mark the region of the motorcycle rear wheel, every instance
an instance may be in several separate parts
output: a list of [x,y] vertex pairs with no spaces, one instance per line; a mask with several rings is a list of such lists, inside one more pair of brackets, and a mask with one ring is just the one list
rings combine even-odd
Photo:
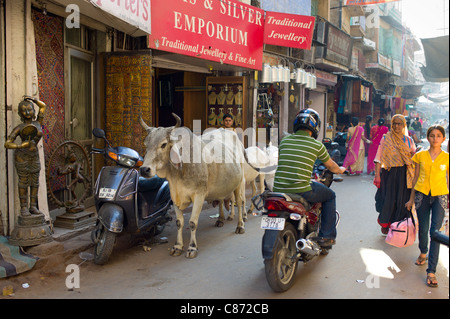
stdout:
[[293,285],[297,268],[298,260],[294,257],[297,255],[296,244],[296,230],[290,223],[286,223],[285,228],[279,232],[275,245],[272,258],[264,260],[266,278],[271,288],[276,292],[283,292],[288,290]]
[[98,235],[98,239],[96,243],[94,250],[94,263],[99,265],[103,265],[108,261],[113,249],[116,239],[116,233],[111,232],[107,228],[100,224],[100,229],[96,230],[100,232]]

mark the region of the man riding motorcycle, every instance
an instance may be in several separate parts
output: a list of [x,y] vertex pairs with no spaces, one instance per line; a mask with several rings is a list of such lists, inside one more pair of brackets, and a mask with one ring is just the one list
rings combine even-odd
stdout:
[[279,148],[279,154],[278,167],[275,174],[274,187],[274,192],[289,193],[296,193],[301,194],[304,199],[311,203],[322,202],[322,211],[321,224],[319,234],[319,238],[315,238],[316,242],[323,247],[330,247],[335,244],[336,233],[336,197],[334,191],[319,182],[311,181],[311,177],[316,159],[321,160],[326,167],[332,172],[338,174],[343,174],[346,170],[331,159],[325,147],[321,142],[316,140],[320,129],[321,120],[319,115],[314,109],[303,109],[297,115],[294,121],[294,133],[284,138],[281,142]]

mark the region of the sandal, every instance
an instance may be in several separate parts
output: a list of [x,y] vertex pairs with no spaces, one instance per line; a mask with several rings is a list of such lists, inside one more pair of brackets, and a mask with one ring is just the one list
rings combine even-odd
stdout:
[[428,287],[430,287],[434,288],[438,287],[438,284],[437,279],[435,275],[431,276],[431,274],[427,274],[427,281],[426,283]]
[[421,257],[420,254],[415,263],[415,265],[416,265],[420,266],[425,265],[425,264],[428,259],[425,255],[425,257]]

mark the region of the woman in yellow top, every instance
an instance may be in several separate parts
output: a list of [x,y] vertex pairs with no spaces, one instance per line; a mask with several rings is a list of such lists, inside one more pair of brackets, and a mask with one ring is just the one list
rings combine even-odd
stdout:
[[[440,229],[448,203],[449,167],[449,154],[441,149],[441,145],[445,140],[445,131],[443,127],[439,125],[432,125],[427,132],[427,136],[430,146],[427,150],[423,150],[415,154],[412,159],[417,164],[415,168],[415,173],[413,181],[414,186],[411,192],[410,200],[405,205],[409,211],[414,203],[415,203],[419,224],[419,244],[420,254],[415,265],[425,265],[428,253],[427,285],[430,287],[437,287],[438,283],[435,274],[439,256],[440,244],[432,240],[428,251],[428,230],[431,235]],[[430,214],[431,216],[431,226],[430,223]]]

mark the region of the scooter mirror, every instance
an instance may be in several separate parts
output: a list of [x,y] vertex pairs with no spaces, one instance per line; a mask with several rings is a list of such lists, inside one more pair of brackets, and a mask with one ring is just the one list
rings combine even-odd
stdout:
[[104,130],[103,130],[99,128],[94,128],[93,131],[93,135],[98,138],[102,138],[104,139],[106,138]]

